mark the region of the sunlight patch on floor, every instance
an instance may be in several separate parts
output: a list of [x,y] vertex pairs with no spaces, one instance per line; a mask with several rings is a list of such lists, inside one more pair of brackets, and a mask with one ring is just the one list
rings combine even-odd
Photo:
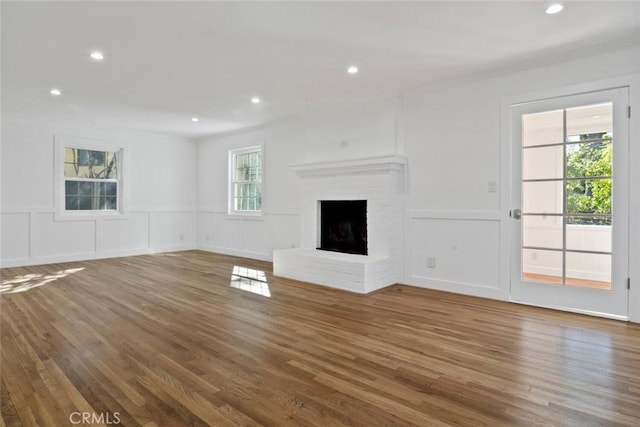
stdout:
[[265,272],[249,268],[237,266],[234,266],[231,278],[230,286],[234,288],[261,295],[267,297],[271,297],[270,291]]
[[84,268],[77,268],[73,269],[62,270],[50,275],[38,274],[29,274],[15,277],[12,279],[3,280],[0,285],[0,294],[9,293],[15,293],[24,292],[44,285],[59,279],[78,272],[84,270]]

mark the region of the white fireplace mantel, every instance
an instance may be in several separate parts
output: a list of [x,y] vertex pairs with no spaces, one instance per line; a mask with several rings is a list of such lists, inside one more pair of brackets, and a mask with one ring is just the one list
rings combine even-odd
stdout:
[[375,157],[333,161],[308,163],[293,165],[292,168],[300,177],[315,177],[333,175],[348,175],[385,172],[389,171],[402,172],[407,164],[407,158],[399,156],[384,156],[380,157]]

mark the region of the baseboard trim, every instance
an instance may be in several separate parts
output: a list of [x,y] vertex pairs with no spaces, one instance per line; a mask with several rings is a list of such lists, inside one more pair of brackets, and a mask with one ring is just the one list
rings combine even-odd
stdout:
[[273,262],[273,255],[271,254],[243,250],[230,248],[219,247],[212,245],[205,245],[201,244],[197,246],[197,250],[202,250],[207,252],[218,253],[233,256],[258,260],[262,261]]
[[171,245],[152,248],[142,248],[119,251],[108,251],[87,253],[37,257],[2,260],[0,263],[0,268],[24,267],[29,266],[49,264],[74,262],[92,260],[144,255],[150,255],[158,253],[175,252],[191,250],[197,249],[194,245]]

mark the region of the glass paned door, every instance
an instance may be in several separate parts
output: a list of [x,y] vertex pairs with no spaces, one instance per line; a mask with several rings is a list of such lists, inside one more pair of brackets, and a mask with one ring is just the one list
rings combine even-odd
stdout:
[[625,124],[626,88],[523,104],[512,108],[512,137],[513,141],[514,199],[520,205],[515,211],[513,250],[512,298],[535,304],[616,316],[626,316],[626,286],[628,234],[628,151],[628,128]]
[[526,281],[588,287],[611,290],[611,203],[613,159],[612,155],[613,137],[612,102],[604,103],[522,115],[522,130],[523,134],[522,155],[522,279]]

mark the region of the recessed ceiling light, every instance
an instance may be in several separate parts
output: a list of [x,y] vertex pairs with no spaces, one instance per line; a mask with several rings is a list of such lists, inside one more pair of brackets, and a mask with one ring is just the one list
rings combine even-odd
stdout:
[[261,102],[261,99],[258,97],[253,97],[251,100],[252,103],[257,104]]
[[57,96],[61,95],[61,91],[58,89],[55,88],[50,90],[50,94],[53,95]]
[[198,122],[199,120],[199,118],[197,117],[192,117],[191,121],[194,122]]
[[360,71],[359,70],[357,66],[349,66],[347,70],[348,73],[351,74],[356,74]]
[[554,14],[558,13],[563,10],[563,5],[561,4],[552,4],[546,9],[546,13],[549,14]]
[[93,51],[92,53],[91,51],[90,57],[95,60],[100,61],[104,59],[104,54],[101,52],[97,51]]

